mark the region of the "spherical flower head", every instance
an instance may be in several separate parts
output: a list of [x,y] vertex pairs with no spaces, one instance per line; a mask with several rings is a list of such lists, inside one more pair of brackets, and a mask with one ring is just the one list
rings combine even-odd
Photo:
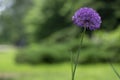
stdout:
[[101,17],[99,15],[94,9],[86,7],[82,7],[84,8],[81,8],[75,12],[74,17],[73,15],[72,20],[74,23],[75,24],[80,27],[85,27],[91,30],[95,30],[99,28],[100,28],[101,23],[102,21],[101,22]]

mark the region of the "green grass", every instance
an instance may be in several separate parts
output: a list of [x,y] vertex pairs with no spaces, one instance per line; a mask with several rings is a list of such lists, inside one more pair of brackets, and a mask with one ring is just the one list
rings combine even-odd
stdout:
[[[13,78],[10,80],[70,80],[71,76],[71,72],[70,69],[71,71],[70,65],[69,63],[55,64],[50,65],[46,64],[36,65],[36,66],[25,64],[17,64],[14,62],[14,58],[16,53],[17,52],[13,50],[5,53],[1,52],[0,53],[0,80],[4,80],[1,78],[6,78],[6,76],[9,78]],[[110,66],[107,64],[91,64],[89,65],[79,65],[77,69],[77,71],[76,80],[119,80],[112,70]],[[119,64],[115,64],[115,65],[119,72],[120,72],[119,66],[120,66]],[[5,79],[8,80],[10,79]]]

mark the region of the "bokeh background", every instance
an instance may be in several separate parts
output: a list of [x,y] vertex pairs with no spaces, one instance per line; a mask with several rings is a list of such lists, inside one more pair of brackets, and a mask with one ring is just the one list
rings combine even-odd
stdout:
[[111,61],[114,65],[120,74],[120,16],[120,0],[0,0],[0,80],[70,80],[71,76],[71,72],[70,61],[71,52],[74,53],[78,50],[80,37],[82,29],[76,26],[72,23],[71,18],[75,11],[82,7],[92,7],[98,11],[102,19],[101,29],[95,31],[91,31],[87,30],[83,43],[80,55],[78,70],[77,68],[76,80],[118,80],[117,76],[115,75],[108,62]]

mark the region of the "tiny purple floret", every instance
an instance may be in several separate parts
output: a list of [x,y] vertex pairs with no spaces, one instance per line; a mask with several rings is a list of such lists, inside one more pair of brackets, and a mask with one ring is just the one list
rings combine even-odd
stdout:
[[72,20],[74,23],[75,24],[80,27],[85,27],[91,30],[95,30],[99,28],[100,28],[101,23],[102,21],[101,22],[101,17],[99,15],[94,9],[86,7],[82,7],[84,8],[81,8],[75,12],[74,17],[73,15]]

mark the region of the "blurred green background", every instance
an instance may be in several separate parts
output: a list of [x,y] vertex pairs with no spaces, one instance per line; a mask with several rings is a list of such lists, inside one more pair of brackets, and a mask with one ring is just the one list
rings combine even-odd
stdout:
[[72,23],[71,18],[76,10],[82,7],[91,7],[97,10],[101,16],[102,20],[101,28],[95,31],[91,31],[87,30],[83,43],[80,55],[79,61],[79,65],[77,71],[76,80],[118,80],[117,76],[114,73],[108,63],[108,60],[111,60],[114,64],[118,72],[120,72],[119,64],[120,60],[120,4],[120,0],[64,0],[0,0],[0,80],[70,80],[71,76],[70,58],[71,54],[76,52],[79,46],[79,42],[82,29],[76,26]]

